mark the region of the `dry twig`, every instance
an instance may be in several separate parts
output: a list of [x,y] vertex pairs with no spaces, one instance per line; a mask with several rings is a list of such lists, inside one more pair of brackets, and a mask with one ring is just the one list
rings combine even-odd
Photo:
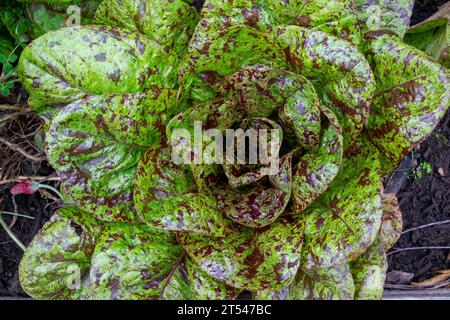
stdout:
[[396,253],[404,251],[419,250],[450,250],[450,246],[426,246],[424,247],[417,247],[399,248],[394,248],[394,251],[388,252],[387,255],[391,255]]
[[44,157],[35,156],[30,154],[23,149],[17,145],[10,142],[5,139],[0,137],[0,143],[2,143],[9,147],[12,150],[21,154],[25,157],[33,161],[43,161],[47,159]]
[[411,228],[403,231],[402,234],[403,234],[414,231],[429,227],[437,225],[447,224],[450,223],[450,220],[442,220],[444,221],[440,221],[427,224]]

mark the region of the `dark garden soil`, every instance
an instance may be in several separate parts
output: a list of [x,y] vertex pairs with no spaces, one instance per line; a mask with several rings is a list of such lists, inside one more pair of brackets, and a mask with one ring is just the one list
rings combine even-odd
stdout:
[[[397,194],[403,217],[404,225],[404,232],[409,229],[437,222],[450,220],[450,113],[448,112],[440,125],[429,138],[413,151],[408,159],[413,168],[401,171],[403,183]],[[414,280],[419,281],[431,276],[430,272],[445,269],[450,269],[450,250],[426,250],[420,249],[395,253],[389,256],[389,271],[396,270],[414,274]],[[440,246],[450,246],[450,223],[431,226],[403,234],[395,247],[402,248]]]
[[[32,219],[17,217],[13,223],[14,216],[3,214],[2,218],[10,226],[12,231],[21,241],[26,246],[37,232],[53,213],[55,209],[53,196],[46,193],[36,193],[30,196],[22,195],[17,195],[14,202],[9,191],[14,182],[6,183],[22,176],[40,178],[52,177],[53,170],[46,161],[39,161],[31,160],[0,143],[0,211],[15,212],[33,217]],[[33,156],[42,157],[41,153],[35,142],[35,137],[40,135],[43,123],[35,114],[19,111],[0,111],[0,138],[5,139],[9,142],[14,144]],[[24,294],[19,284],[18,279],[17,267],[22,255],[22,251],[0,227],[0,296],[15,296]],[[26,94],[19,86],[8,99],[0,97],[0,104],[12,105],[17,101],[23,105],[26,101]],[[9,115],[16,115],[9,120],[3,121]]]
[[[397,174],[395,186],[403,215],[405,230],[411,228],[450,219],[450,113],[447,112],[445,119],[429,138],[411,153],[406,165]],[[6,183],[21,176],[46,178],[45,183],[57,186],[57,182],[53,181],[54,173],[47,162],[31,160],[17,152],[11,150],[0,143],[0,211],[16,212],[33,217],[33,220],[18,216],[11,229],[26,247],[34,235],[56,210],[57,203],[52,195],[44,192],[28,196],[20,195],[13,200],[9,190],[16,182]],[[389,271],[395,270],[411,273],[415,280],[419,281],[430,276],[430,272],[450,268],[450,250],[410,250],[389,255]],[[0,138],[4,138],[20,147],[29,154],[39,156],[40,151],[34,137],[34,133],[40,133],[43,123],[34,114],[18,111],[12,120],[2,121],[11,111],[0,111]],[[0,296],[20,296],[25,295],[19,284],[17,268],[23,252],[0,227]],[[450,223],[426,228],[403,234],[395,248],[427,247],[432,246],[450,246]],[[434,13],[438,7],[448,1],[434,0],[420,0],[416,2],[411,24],[416,24]],[[26,100],[26,93],[19,87],[9,99],[0,96],[0,104],[13,104],[19,100],[23,104]],[[13,216],[3,214],[3,219],[10,225],[13,221]],[[194,0],[196,7],[200,7],[203,0]]]
[[[431,136],[412,152],[404,162],[403,169],[399,176],[404,175],[397,180],[398,190],[397,195],[403,216],[404,232],[409,229],[433,223],[450,220],[450,113],[448,110],[446,116]],[[399,252],[389,255],[388,259],[389,265],[389,271],[403,271],[411,274],[413,281],[421,281],[432,276],[434,271],[450,269],[450,250],[429,250],[420,249]],[[400,248],[450,246],[450,223],[447,223],[424,228],[403,234],[395,247]],[[438,8],[448,1],[439,0],[421,0],[416,1],[411,21],[412,25],[421,22],[436,12]]]

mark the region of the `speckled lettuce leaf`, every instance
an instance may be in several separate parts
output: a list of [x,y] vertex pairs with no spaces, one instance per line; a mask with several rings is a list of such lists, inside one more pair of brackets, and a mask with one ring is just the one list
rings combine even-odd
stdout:
[[[79,225],[83,227],[83,229],[88,231],[90,235],[94,237],[98,237],[102,231],[103,227],[103,221],[97,219],[91,214],[85,211],[80,209],[80,207],[70,205],[66,205],[63,209],[58,211],[59,216],[65,219],[71,220],[74,223]],[[65,203],[72,203],[72,199],[68,200],[64,199]],[[64,193],[63,196],[67,196]]]
[[350,0],[317,0],[313,1],[293,0],[289,1],[281,0],[255,0],[251,1],[245,0],[207,0],[201,13],[201,20],[197,27],[194,37],[197,41],[202,41],[207,38],[212,32],[220,31],[233,26],[239,25],[243,25],[263,31],[275,26],[284,25],[297,25],[327,32],[334,35],[356,42],[358,41],[358,30],[356,24],[356,17],[353,12]]
[[238,26],[229,28],[221,32],[212,33],[208,38],[208,40],[201,43],[193,39],[190,44],[188,53],[180,67],[180,85],[184,90],[184,95],[193,100],[195,104],[211,101],[216,97],[216,91],[213,87],[218,85],[222,77],[230,75],[239,71],[244,68],[259,66],[266,66],[275,68],[288,69],[288,65],[285,55],[276,43],[270,39],[266,34],[251,28]]
[[316,89],[322,97],[322,103],[336,113],[344,135],[344,144],[348,147],[362,129],[369,114],[370,102],[375,89],[375,81],[369,64],[362,53],[348,42],[321,31],[312,30],[296,26],[281,26],[272,29],[271,36],[281,47],[286,54],[293,71],[302,75],[314,83]]
[[378,236],[374,242],[365,253],[350,263],[351,270],[355,285],[355,299],[364,300],[377,300],[381,299],[387,270],[388,266],[386,256],[386,251],[391,248],[400,237],[402,230],[402,217],[395,193],[393,194],[382,194],[382,207],[383,211],[382,222]]
[[393,247],[400,237],[403,230],[403,223],[402,214],[399,205],[397,197],[394,193],[382,193],[382,209],[383,211],[382,222],[379,235],[379,240],[381,244],[383,249],[386,251]]
[[197,300],[233,300],[237,298],[241,292],[241,290],[232,287],[228,285],[223,282],[212,277],[202,270],[197,263],[193,261],[190,257],[185,257],[185,262],[187,273],[187,277],[190,287],[192,291],[192,297]]
[[137,217],[134,208],[132,196],[137,164],[148,148],[163,142],[165,130],[165,123],[177,109],[176,92],[170,89],[154,89],[145,93],[92,96],[68,105],[53,119],[47,134],[47,152],[49,161],[57,171],[63,182],[61,189],[81,207],[99,219],[105,221],[136,221]]
[[356,0],[354,5],[357,16],[361,26],[362,31],[366,32],[367,31],[384,30],[391,31],[397,34],[398,36],[403,37],[408,29],[410,22],[410,18],[413,10],[414,0]]
[[186,52],[189,41],[199,19],[196,9],[180,0],[103,0],[96,11],[95,23],[124,28],[133,31],[137,31],[146,35],[155,40],[164,47],[172,49],[180,55],[182,55]]
[[[84,281],[85,277],[89,270],[90,264],[90,257],[92,253],[94,244],[92,235],[83,228],[80,236],[72,220],[61,217],[65,209],[60,209],[44,226],[38,233],[27,248],[21,261],[19,267],[19,277],[22,288],[32,297],[38,299],[79,299],[84,297],[88,297],[89,290],[88,281]],[[80,279],[79,286],[76,283]]]
[[366,300],[370,299],[373,300],[381,299],[387,267],[386,252],[399,238],[402,230],[402,219],[401,214],[395,194],[385,194],[383,193],[381,197],[383,214],[381,226],[378,234],[375,240],[363,254],[349,263],[347,262],[340,264],[333,265],[328,268],[310,269],[300,269],[294,281],[287,287],[279,291],[260,291],[253,294],[253,298],[271,300],[330,300],[334,299],[343,300],[355,299]]
[[290,283],[294,278],[300,263],[300,255],[303,239],[303,225],[292,219],[280,217],[276,222],[264,228],[254,229],[236,226],[230,236],[221,238],[196,235],[185,233],[179,233],[177,237],[180,242],[189,255],[207,274],[236,288],[254,291],[263,290],[280,290]]
[[350,269],[347,263],[342,263],[328,268],[312,270],[300,270],[297,275],[293,283],[288,287],[287,291],[286,298],[290,300],[353,300],[355,287],[353,281]]
[[299,270],[295,278],[292,283],[283,289],[278,291],[259,291],[252,294],[253,299],[274,300],[349,300],[353,299],[355,288],[348,264],[347,262],[342,264],[323,269],[309,270]]
[[168,88],[176,86],[177,57],[167,52],[153,40],[143,35],[121,29],[102,26],[84,26],[80,27],[63,28],[48,33],[32,42],[22,53],[19,63],[19,77],[24,87],[30,95],[29,102],[33,110],[41,113],[47,108],[57,110],[64,105],[87,96],[111,93],[130,93],[148,91],[153,84]]
[[369,42],[370,52],[374,67],[374,73],[377,80],[377,90],[372,102],[371,113],[367,126],[370,139],[394,165],[398,164],[403,157],[416,145],[423,141],[435,128],[444,115],[445,111],[449,106],[450,89],[449,84],[449,78],[447,70],[434,62],[424,53],[415,48],[401,42],[399,38],[384,33],[372,33],[367,36]]
[[189,168],[177,165],[171,160],[171,149],[166,146],[149,149],[139,162],[134,190],[134,200],[136,208],[142,221],[154,227],[165,230],[178,231],[186,231],[194,233],[221,237],[230,234],[228,228],[232,222],[223,217],[217,206],[217,199],[210,194],[198,192],[197,187]]
[[375,241],[362,256],[351,263],[351,270],[356,289],[354,298],[358,300],[380,300],[382,295],[387,270],[388,266],[385,252],[380,244],[379,236]]
[[380,228],[382,211],[380,194],[382,186],[380,179],[380,166],[377,149],[368,142],[364,144],[360,139],[346,151],[340,171],[328,189],[309,207],[303,212],[298,212],[299,218],[305,220],[305,241],[302,251],[302,270],[329,268],[334,265],[339,265],[352,260],[364,253],[374,240]]
[[294,200],[293,204],[296,212],[304,210],[320,196],[324,192],[328,189],[330,185],[336,177],[341,167],[343,152],[343,139],[341,127],[334,113],[330,110],[324,107],[320,107],[322,112],[323,124],[319,146],[317,151],[304,154],[301,158],[293,174],[293,196]]
[[102,300],[133,299],[145,300],[152,299],[189,299],[191,295],[189,288],[186,284],[186,273],[182,270],[183,252],[182,248],[178,245],[174,236],[170,234],[156,231],[143,225],[131,225],[116,223],[107,227],[98,240],[93,254],[90,275],[92,286],[93,298]]
[[433,57],[434,60],[437,61],[445,67],[450,69],[450,25],[449,21],[450,17],[450,3],[446,3],[433,15],[424,21],[409,28],[404,38],[405,43],[424,51]]
[[[269,186],[256,186],[248,190],[224,186],[218,193],[218,207],[224,215],[239,224],[255,228],[260,228],[271,224],[284,212],[289,202],[292,191],[292,165],[294,156],[296,152],[291,152],[280,159],[278,172],[275,175],[269,176]],[[260,176],[257,169],[253,172],[249,172],[250,180]]]

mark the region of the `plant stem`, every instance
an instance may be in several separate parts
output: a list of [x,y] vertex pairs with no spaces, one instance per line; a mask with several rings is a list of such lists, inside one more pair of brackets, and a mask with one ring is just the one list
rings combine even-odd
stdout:
[[450,250],[450,246],[430,246],[428,247],[418,247],[400,248],[394,248],[394,251],[388,252],[387,255],[391,255],[396,253],[398,252],[414,250]]
[[30,219],[35,219],[34,217],[22,214],[10,212],[4,211],[0,211],[1,214],[13,215],[14,216],[22,217]]
[[414,231],[429,227],[433,226],[446,224],[450,223],[450,220],[443,220],[445,221],[440,221],[427,224],[416,227],[411,228],[404,231],[401,233],[403,234]]
[[51,186],[43,184],[39,184],[40,189],[41,188],[48,189],[52,191],[57,194],[60,199],[63,200],[63,197],[61,193],[55,188]]
[[15,243],[24,251],[26,250],[26,248],[23,244],[14,234],[9,228],[0,215],[0,225],[3,227],[6,232]]

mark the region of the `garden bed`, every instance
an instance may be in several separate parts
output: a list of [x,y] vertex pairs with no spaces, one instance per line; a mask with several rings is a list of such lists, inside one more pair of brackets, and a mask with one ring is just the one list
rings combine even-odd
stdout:
[[[450,246],[450,223],[441,223],[450,219],[450,112],[446,116],[432,135],[411,153],[400,168],[391,184],[397,193],[404,220],[404,229],[419,228],[414,231],[404,233],[395,247],[389,254],[388,288],[405,289],[409,290],[423,288],[411,285],[411,281],[419,282],[434,276],[433,272],[450,269],[450,250],[442,249],[422,249],[426,247],[441,247]],[[14,105],[17,101],[21,107],[16,110],[0,111],[0,136],[20,149],[0,145],[0,210],[21,213],[34,219],[19,217],[13,222],[13,216],[3,215],[5,222],[12,225],[11,230],[26,246],[41,227],[57,209],[58,205],[56,199],[49,192],[41,191],[31,195],[17,195],[14,202],[9,190],[21,176],[30,177],[54,186],[58,184],[56,176],[45,160],[38,160],[42,155],[39,146],[39,136],[43,123],[36,115],[26,112],[26,93],[18,86],[14,92],[9,98],[0,98],[0,104]],[[2,229],[0,235],[0,297],[26,296],[19,284],[17,268],[23,252]],[[446,1],[432,0],[416,1],[411,24],[415,24],[430,16]],[[434,287],[445,287],[445,279]],[[201,1],[196,1],[197,6],[201,6]],[[408,248],[403,251],[394,251]],[[422,227],[429,224],[435,225]]]

